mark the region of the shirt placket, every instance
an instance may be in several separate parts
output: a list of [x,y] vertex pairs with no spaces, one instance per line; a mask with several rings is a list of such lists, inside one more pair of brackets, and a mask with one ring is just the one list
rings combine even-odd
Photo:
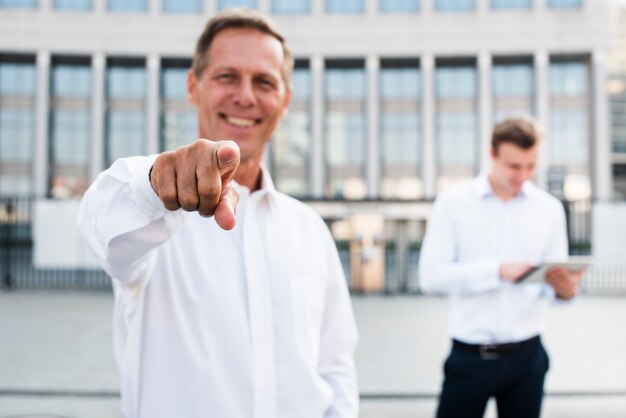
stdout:
[[254,418],[268,418],[276,416],[276,382],[274,358],[274,345],[271,290],[267,263],[265,239],[266,235],[263,233],[264,217],[261,212],[266,212],[262,193],[252,194],[246,207],[243,235],[249,318],[253,359],[254,405]]

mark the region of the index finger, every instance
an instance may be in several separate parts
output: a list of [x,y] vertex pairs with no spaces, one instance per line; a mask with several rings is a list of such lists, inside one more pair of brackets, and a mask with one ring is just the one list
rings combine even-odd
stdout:
[[222,187],[225,187],[231,180],[238,167],[240,159],[240,151],[238,145],[233,141],[221,141],[218,146],[215,152],[216,158],[218,164],[220,175],[222,179]]

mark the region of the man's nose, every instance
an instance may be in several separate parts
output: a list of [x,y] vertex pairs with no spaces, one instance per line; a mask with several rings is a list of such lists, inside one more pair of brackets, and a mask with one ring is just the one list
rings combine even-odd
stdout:
[[235,103],[242,107],[249,107],[254,105],[255,101],[255,97],[253,88],[253,84],[251,80],[243,80],[239,85],[237,91],[235,95]]

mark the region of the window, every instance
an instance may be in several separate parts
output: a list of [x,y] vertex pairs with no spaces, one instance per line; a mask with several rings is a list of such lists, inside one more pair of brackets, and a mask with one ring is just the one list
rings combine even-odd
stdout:
[[17,56],[15,57],[0,57],[0,195],[25,195],[33,192],[33,186],[32,182],[35,126],[35,104],[36,70],[33,56]]
[[92,0],[54,0],[53,7],[59,10],[88,10],[92,9]]
[[0,7],[15,8],[37,8],[38,6],[38,1],[36,0],[0,0]]
[[147,11],[147,0],[108,0],[108,10],[112,11],[121,12],[126,12]]
[[471,11],[475,10],[475,0],[435,0],[435,9],[438,11]]
[[582,0],[548,0],[548,6],[551,8],[559,9],[561,8],[565,9],[570,8],[580,8],[582,5]]
[[325,77],[326,112],[325,117],[325,144],[327,173],[326,196],[332,198],[360,199],[366,196],[366,185],[364,177],[366,148],[367,141],[366,134],[366,80],[363,60],[347,61],[328,61]]
[[558,196],[571,200],[588,199],[591,195],[590,160],[589,161],[590,147],[589,97],[588,88],[589,79],[588,70],[588,64],[586,58],[572,58],[552,57],[549,70],[550,111],[549,132],[547,143],[549,147],[549,178],[561,178],[559,182],[553,182],[550,191]]
[[531,57],[527,59],[521,58],[516,61],[506,61],[498,62],[496,57],[492,70],[492,85],[494,122],[498,122],[510,116],[522,114],[531,115],[534,113],[534,76]]
[[380,195],[384,198],[395,198],[414,199],[421,196],[422,186],[420,173],[421,161],[421,79],[417,60],[383,60],[381,64],[380,77],[380,97],[381,101],[380,134],[380,149],[382,174]]
[[491,0],[491,8],[497,10],[505,10],[526,9],[530,9],[532,6],[532,0]]
[[53,197],[60,198],[82,195],[88,185],[91,136],[91,113],[90,109],[91,91],[91,67],[88,59],[61,59],[53,60],[51,106],[49,161],[51,162],[50,169],[50,192]]
[[161,151],[172,150],[182,145],[188,144],[195,141],[198,137],[198,133],[197,114],[195,108],[187,102],[187,74],[191,64],[191,60],[164,60],[162,67],[161,78],[161,144]]
[[309,13],[311,8],[310,0],[272,0],[272,12],[276,14],[302,14]]
[[233,7],[240,7],[252,9],[256,9],[257,5],[255,0],[219,0],[218,7],[221,11],[222,10]]
[[117,60],[113,59],[108,62],[107,75],[107,104],[105,154],[105,165],[108,166],[118,158],[145,154],[146,150],[145,137],[145,115],[146,75],[145,64],[143,60],[125,59]]
[[186,13],[201,12],[203,0],[163,0],[162,7],[164,12],[179,13]]
[[326,12],[331,13],[361,13],[364,11],[363,0],[326,0]]
[[289,112],[278,128],[274,137],[270,143],[270,158],[273,176],[278,189],[286,193],[297,196],[307,196],[309,192],[308,178],[310,165],[310,156],[312,139],[311,126],[311,72],[307,61],[297,60],[292,79],[293,91]]
[[420,0],[379,0],[379,8],[381,12],[397,13],[418,11],[420,6]]
[[472,178],[476,174],[478,158],[478,127],[476,111],[477,89],[477,76],[475,64],[472,60],[457,60],[448,62],[443,61],[437,65],[435,76],[436,88],[436,138],[438,169],[438,192],[454,183]]

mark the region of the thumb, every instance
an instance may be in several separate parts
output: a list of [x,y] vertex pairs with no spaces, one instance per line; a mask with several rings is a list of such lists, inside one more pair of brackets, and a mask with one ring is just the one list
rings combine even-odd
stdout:
[[222,182],[225,186],[231,180],[238,167],[240,160],[240,150],[237,144],[233,141],[220,141],[216,153],[220,175],[222,179]]

